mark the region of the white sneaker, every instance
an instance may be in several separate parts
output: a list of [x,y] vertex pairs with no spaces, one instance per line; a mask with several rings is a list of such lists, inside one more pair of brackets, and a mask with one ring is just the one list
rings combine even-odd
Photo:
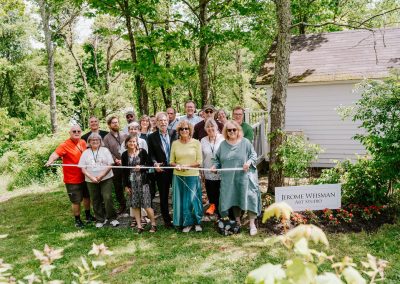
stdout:
[[198,232],[202,232],[202,228],[201,225],[195,225],[195,231]]
[[118,226],[120,224],[118,220],[115,219],[111,221],[110,224],[114,227]]
[[101,228],[105,225],[104,224],[103,222],[99,222],[95,224],[95,227],[97,228]]
[[251,228],[250,229],[250,236],[255,236],[257,233],[257,228],[255,227]]
[[185,233],[189,233],[191,231],[192,227],[193,226],[187,226],[183,228],[182,232]]

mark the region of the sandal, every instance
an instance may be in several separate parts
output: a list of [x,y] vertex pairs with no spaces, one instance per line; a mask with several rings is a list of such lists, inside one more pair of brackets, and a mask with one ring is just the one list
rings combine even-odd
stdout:
[[138,225],[137,224],[135,220],[132,220],[130,224],[131,229],[132,228],[134,228]]
[[150,233],[154,233],[157,232],[157,226],[155,225],[151,225],[151,229],[149,231]]
[[137,233],[139,234],[143,233],[144,229],[142,228],[137,228]]

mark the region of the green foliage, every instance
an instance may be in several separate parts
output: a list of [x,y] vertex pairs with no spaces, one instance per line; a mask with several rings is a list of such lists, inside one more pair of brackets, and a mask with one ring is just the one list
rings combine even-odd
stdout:
[[304,178],[308,176],[308,169],[311,165],[312,161],[314,161],[318,158],[318,154],[322,151],[319,145],[308,143],[303,135],[287,135],[283,144],[279,148],[277,152],[281,158],[283,162],[283,172],[286,177],[297,178]]
[[[268,263],[250,272],[246,279],[246,283],[250,284],[267,283],[300,283],[304,284],[313,283],[321,284],[330,283],[337,283],[362,284],[367,283],[367,277],[372,284],[384,280],[384,271],[388,264],[385,260],[379,259],[367,253],[367,261],[361,261],[358,267],[351,257],[346,256],[340,260],[327,253],[329,242],[324,232],[319,228],[313,225],[299,225],[282,236],[267,241],[271,243],[281,242],[292,254],[281,264],[276,264]],[[322,244],[314,249],[309,246],[313,243],[316,244]],[[263,218],[264,221],[268,218]]]
[[332,169],[324,170],[320,178],[314,181],[315,184],[324,183],[342,183],[342,199],[344,204],[348,204],[353,203],[365,205],[380,205],[387,204],[391,198],[389,193],[398,191],[400,164],[400,122],[399,118],[400,108],[400,82],[399,77],[395,75],[383,81],[366,81],[362,83],[356,91],[361,93],[361,99],[355,103],[355,107],[351,110],[350,115],[352,114],[353,120],[361,122],[361,128],[365,129],[365,133],[356,135],[355,139],[359,140],[366,148],[370,156],[360,158],[354,163],[347,161],[338,164]]
[[353,203],[367,206],[372,205],[382,205],[387,204],[389,200],[388,191],[388,182],[384,177],[384,169],[380,168],[374,161],[366,157],[359,157],[357,161],[353,163],[347,160],[342,162],[338,162],[334,168],[323,170],[321,176],[313,181],[313,184],[321,184],[342,183],[342,202],[345,206]]
[[361,99],[355,104],[353,121],[361,121],[361,127],[365,130],[366,134],[360,134],[354,137],[363,144],[371,155],[375,165],[378,168],[384,169],[381,173],[384,180],[395,182],[399,180],[400,164],[400,121],[399,117],[400,109],[400,73],[387,79],[383,82],[377,81],[367,81],[361,84],[358,90],[361,92]]
[[53,168],[46,168],[44,165],[50,155],[61,141],[62,137],[42,136],[42,135],[30,140],[24,140],[14,144],[14,150],[1,158],[2,165],[0,168],[0,173],[12,174],[12,179],[7,186],[8,191],[20,187],[27,186],[33,183],[44,184],[55,179],[61,177],[59,169]]

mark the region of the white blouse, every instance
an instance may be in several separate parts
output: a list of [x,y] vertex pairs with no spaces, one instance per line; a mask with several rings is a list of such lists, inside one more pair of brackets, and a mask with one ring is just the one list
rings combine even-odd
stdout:
[[[212,159],[220,145],[223,140],[224,142],[224,138],[222,134],[217,134],[216,139],[212,141],[210,141],[208,136],[205,136],[205,137],[201,139],[201,144],[203,159],[203,165],[201,165],[205,168],[211,168],[213,164]],[[204,171],[205,179],[210,180],[220,180],[221,178],[219,173],[213,173],[210,171]]]

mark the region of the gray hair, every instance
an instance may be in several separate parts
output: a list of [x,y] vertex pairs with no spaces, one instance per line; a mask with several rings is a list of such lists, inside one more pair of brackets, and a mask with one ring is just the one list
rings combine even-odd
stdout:
[[128,126],[128,130],[130,127],[140,128],[140,126],[138,122],[134,121],[135,122],[131,122]]
[[210,119],[207,119],[205,123],[204,128],[206,131],[206,128],[212,125],[213,127],[214,125],[214,127],[218,132],[218,126],[216,122],[213,118],[208,118]]
[[101,134],[97,133],[94,132],[90,134],[87,141],[87,145],[90,146],[89,143],[90,145],[90,140],[97,139],[101,140],[100,141],[100,146],[103,146],[103,140],[100,135]]

